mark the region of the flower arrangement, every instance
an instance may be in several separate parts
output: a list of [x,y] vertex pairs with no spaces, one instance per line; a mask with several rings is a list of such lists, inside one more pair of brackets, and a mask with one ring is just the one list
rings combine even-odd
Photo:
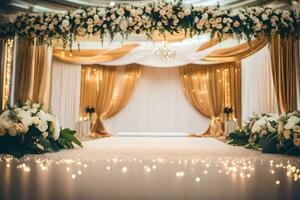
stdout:
[[300,111],[296,111],[291,113],[283,114],[280,117],[280,121],[278,125],[278,139],[279,145],[278,143],[279,148],[280,148],[286,151],[292,152],[296,150],[296,149],[300,149]]
[[239,129],[229,134],[228,138],[228,143],[234,145],[239,145],[260,150],[267,153],[280,153],[292,155],[300,155],[300,111],[294,111],[296,112],[284,113],[280,115],[273,114],[257,115],[250,118],[250,120],[245,123],[242,129]]
[[91,122],[92,118],[92,114],[95,113],[95,108],[91,106],[87,106],[85,109],[85,112],[89,114],[89,119]]
[[229,106],[226,106],[225,108],[224,106],[223,113],[226,114],[227,119],[229,119],[229,115],[233,112],[233,108]]
[[99,37],[102,42],[104,37],[110,38],[112,41],[116,34],[125,37],[131,34],[146,34],[150,39],[155,30],[161,33],[167,32],[172,34],[183,31],[191,36],[206,33],[210,33],[212,37],[217,36],[221,40],[223,36],[229,34],[238,39],[245,38],[249,40],[253,37],[266,36],[270,38],[273,34],[278,34],[282,37],[299,37],[300,25],[300,20],[299,13],[294,10],[288,10],[274,9],[266,7],[257,7],[238,9],[223,9],[219,7],[195,7],[183,4],[181,0],[174,2],[165,2],[161,1],[145,5],[140,7],[126,4],[122,4],[114,6],[92,7],[82,8],[64,13],[21,14],[17,16],[14,22],[2,24],[0,27],[0,37],[5,38],[17,36],[30,39],[37,38],[38,44],[44,44],[51,45],[53,40],[62,39],[64,46],[69,45],[72,49],[72,43],[78,37],[91,35]]
[[19,101],[19,102],[6,110],[0,115],[0,153],[6,153],[11,154],[17,157],[21,157],[27,153],[43,153],[57,151],[63,149],[74,148],[74,144],[82,147],[80,141],[74,136],[76,132],[69,129],[61,129],[57,118],[52,114],[44,109],[42,105],[40,104],[29,101],[25,102]]

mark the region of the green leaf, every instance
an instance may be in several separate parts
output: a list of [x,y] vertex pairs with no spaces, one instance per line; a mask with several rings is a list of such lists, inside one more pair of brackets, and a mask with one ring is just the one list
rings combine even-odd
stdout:
[[[74,145],[71,143],[74,143],[79,146],[82,147],[83,147],[80,141],[75,137],[76,131],[75,131],[68,129],[62,129],[60,133],[60,139],[62,140],[59,142],[64,143],[64,146],[67,146],[69,148],[74,148]],[[64,139],[64,142],[61,142],[63,141]]]

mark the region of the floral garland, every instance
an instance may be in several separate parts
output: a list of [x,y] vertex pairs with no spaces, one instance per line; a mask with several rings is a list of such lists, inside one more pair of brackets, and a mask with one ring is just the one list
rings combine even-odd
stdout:
[[300,29],[300,23],[299,12],[292,10],[275,10],[271,8],[257,7],[235,10],[226,10],[219,7],[194,7],[191,5],[185,5],[180,0],[175,3],[158,2],[139,7],[131,5],[119,5],[112,7],[108,6],[104,7],[93,7],[83,8],[61,14],[52,14],[44,13],[39,15],[33,14],[22,14],[18,16],[14,22],[0,25],[0,37],[3,38],[18,36],[22,38],[37,38],[38,44],[44,44],[51,45],[52,41],[58,39],[63,39],[64,46],[69,45],[72,47],[72,43],[79,36],[98,36],[102,42],[104,37],[109,37],[112,41],[115,35],[120,35],[124,38],[133,33],[138,34],[146,34],[150,39],[155,30],[161,33],[167,32],[172,34],[184,31],[192,36],[204,33],[210,33],[212,37],[217,36],[221,40],[224,34],[229,34],[236,38],[240,39],[245,37],[249,40],[253,37],[257,37],[261,35],[269,37],[274,34],[278,34],[283,37],[294,36],[298,37]]
[[247,121],[242,129],[239,129],[234,132],[229,134],[228,138],[228,143],[234,145],[239,145],[261,150],[267,153],[279,153],[295,155],[300,155],[300,111],[296,111],[294,112],[284,113],[280,115],[275,114],[257,115],[252,117]]
[[27,153],[43,153],[57,151],[64,149],[74,148],[73,143],[82,147],[81,142],[73,135],[77,132],[66,129],[61,129],[57,118],[52,114],[44,109],[42,105],[30,101],[24,102],[20,101],[0,114],[0,153],[4,153],[11,154],[17,157],[20,157]]

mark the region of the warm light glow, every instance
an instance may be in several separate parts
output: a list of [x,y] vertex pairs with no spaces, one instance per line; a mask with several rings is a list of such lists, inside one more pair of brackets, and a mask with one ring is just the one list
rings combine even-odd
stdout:
[[13,47],[14,41],[13,39],[9,39],[6,41],[5,48],[5,54],[4,67],[3,72],[4,70],[4,76],[2,92],[2,109],[5,109],[9,101],[10,92],[11,80],[12,67],[13,57]]

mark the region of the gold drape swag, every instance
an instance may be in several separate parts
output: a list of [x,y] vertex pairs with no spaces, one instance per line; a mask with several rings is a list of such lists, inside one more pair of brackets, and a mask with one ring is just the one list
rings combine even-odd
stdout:
[[85,109],[87,106],[91,106],[95,107],[97,117],[95,122],[92,128],[91,132],[95,134],[105,135],[109,133],[106,130],[102,120],[111,117],[120,111],[128,102],[133,93],[134,90],[141,73],[142,68],[138,65],[134,64],[124,66],[120,67],[113,66],[91,65],[85,65],[82,67],[81,90],[81,102],[80,104],[81,116],[86,116]]
[[25,40],[18,40],[17,44],[16,53],[17,60],[16,58],[15,92],[14,94],[15,100],[21,100],[25,101],[29,99],[33,100],[34,102],[38,102],[43,103],[47,107],[49,106],[50,96],[50,87],[51,69],[48,63],[48,48],[44,46],[40,46],[32,45],[29,41]]
[[[206,61],[210,61],[216,63],[235,62],[252,55],[264,47],[268,44],[268,40],[259,38],[252,41],[250,43],[246,42],[236,46],[228,48],[222,48],[214,50],[207,55],[202,60]],[[216,44],[216,40],[211,42],[215,45]]]
[[233,117],[237,118],[240,122],[241,116],[241,69],[240,71],[241,66],[239,61],[235,62],[215,65],[190,65],[184,66],[179,68],[180,76],[181,81],[184,93],[190,103],[202,114],[207,117],[212,117],[212,122],[208,131],[209,134],[218,136],[223,134],[222,127],[220,123],[220,118],[222,113],[225,106],[232,106],[234,110]]
[[293,111],[297,109],[297,100],[296,77],[297,67],[299,71],[299,40],[291,38],[286,39],[282,39],[278,36],[274,36],[272,40],[270,47],[270,51],[272,66],[272,71],[273,79],[279,111],[282,113],[284,112]]
[[139,46],[139,44],[133,44],[135,43],[131,44],[125,44],[122,46],[118,48],[110,50],[109,49],[97,50],[82,50],[78,51],[78,50],[69,51],[65,51],[57,49],[54,49],[53,54],[54,57],[62,61],[70,63],[79,64],[91,64],[99,62],[107,62],[115,60],[124,56],[128,54],[130,51]]

